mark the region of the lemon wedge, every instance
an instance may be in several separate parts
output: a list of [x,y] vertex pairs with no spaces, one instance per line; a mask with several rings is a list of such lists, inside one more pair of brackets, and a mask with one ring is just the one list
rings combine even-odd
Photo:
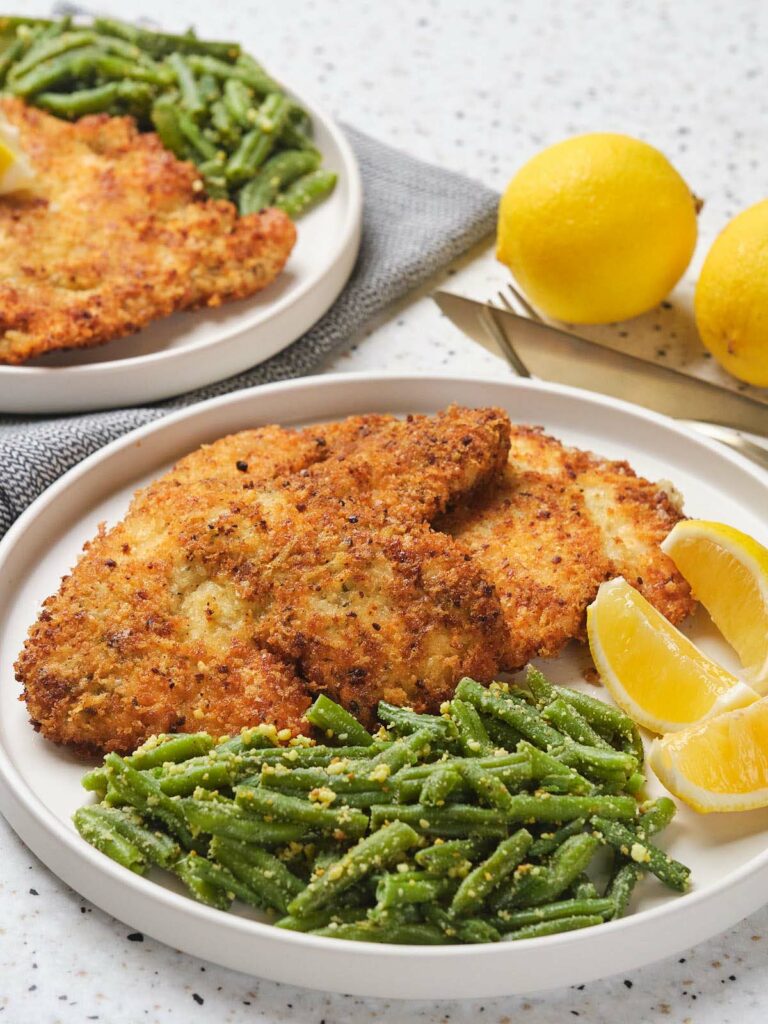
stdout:
[[748,680],[761,694],[768,692],[768,549],[745,533],[724,524],[700,520],[687,520],[677,524],[661,545],[690,585],[697,599],[703,604],[723,636],[738,654]]
[[28,158],[21,147],[17,129],[6,120],[0,117],[0,196],[31,188],[35,182],[35,175]]
[[701,813],[748,810],[768,805],[768,697],[764,697],[749,706],[728,712],[702,722],[686,730],[654,740],[649,753],[649,762],[660,780],[670,791]]
[[731,708],[745,706],[757,700],[757,693],[706,656],[622,577],[601,584],[596,599],[587,610],[587,627],[590,650],[601,679],[618,705],[639,724],[657,733],[676,732],[700,720]]

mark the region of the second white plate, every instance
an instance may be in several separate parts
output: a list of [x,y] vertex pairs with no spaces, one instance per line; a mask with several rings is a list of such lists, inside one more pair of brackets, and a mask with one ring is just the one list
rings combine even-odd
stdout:
[[[671,479],[685,496],[687,513],[726,521],[767,542],[768,476],[713,443],[693,436],[663,417],[586,392],[524,380],[498,381],[432,377],[370,377],[338,375],[267,386],[198,405],[131,434],[87,458],[38,499],[6,536],[0,547],[0,809],[30,848],[56,873],[87,898],[130,925],[177,948],[239,970],[287,983],[366,996],[432,999],[490,997],[584,982],[613,972],[628,971],[706,939],[768,900],[768,811],[701,816],[683,807],[662,840],[666,850],[692,867],[694,888],[682,897],[649,879],[639,888],[629,917],[592,929],[514,943],[436,947],[390,947],[326,939],[277,929],[252,913],[225,913],[194,903],[164,878],[163,884],[133,875],[87,845],[76,833],[69,818],[88,798],[78,783],[85,766],[70,753],[45,741],[30,728],[11,665],[45,596],[55,591],[100,521],[114,522],[123,515],[134,489],[159,474],[181,454],[224,434],[265,423],[311,422],[365,412],[433,412],[452,403],[502,406],[516,422],[541,423],[566,441],[630,463],[650,479]],[[542,666],[557,681],[579,686],[587,659],[580,648]],[[733,669],[733,657],[702,614],[691,623],[691,634],[711,654]]]
[[217,309],[182,312],[155,322],[135,335],[119,338],[99,347],[51,353],[22,366],[0,365],[0,413],[53,414],[130,406],[160,400],[215,382],[251,368],[281,351],[312,327],[335,301],[350,275],[359,249],[362,218],[362,187],[356,157],[336,123],[299,96],[294,97],[312,116],[316,144],[322,153],[324,166],[338,174],[337,186],[330,197],[298,222],[298,239],[284,271],[268,288],[248,299],[227,303]]

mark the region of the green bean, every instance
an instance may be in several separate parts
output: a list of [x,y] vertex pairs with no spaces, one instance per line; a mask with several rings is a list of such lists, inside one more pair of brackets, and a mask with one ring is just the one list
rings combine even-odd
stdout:
[[163,822],[178,839],[186,849],[196,849],[200,846],[188,828],[181,803],[163,793],[158,782],[148,772],[138,771],[113,752],[105,757],[105,764],[108,780],[122,800],[129,803],[142,813],[147,813]]
[[434,734],[431,730],[422,728],[411,734],[397,740],[387,749],[375,755],[370,761],[371,772],[375,772],[384,765],[392,774],[424,758],[431,751],[431,745],[434,741]]
[[[499,774],[509,769],[530,768],[531,758],[528,749],[517,752],[472,759],[473,763]],[[438,762],[426,763],[405,767],[397,772],[397,782],[417,780],[423,781],[436,767],[449,765],[459,769],[466,759],[457,757],[453,758],[446,757]],[[561,769],[564,773],[569,774],[569,770],[561,765]]]
[[469,805],[451,804],[443,808],[427,808],[422,805],[376,805],[371,808],[371,825],[374,829],[383,821],[400,820],[420,829],[423,833],[450,836],[462,835],[455,830],[466,827],[468,834],[491,834],[514,822],[564,822],[577,818],[593,815],[601,815],[608,818],[630,820],[636,817],[636,803],[631,797],[615,796],[536,796],[519,794],[512,797],[510,809],[503,811],[486,809]]
[[552,776],[562,780],[563,791],[576,794],[586,794],[593,791],[593,784],[586,778],[571,768],[565,765],[556,757],[543,751],[526,741],[521,741],[518,745],[518,753],[523,754],[530,759],[532,777],[542,782]]
[[275,790],[238,786],[236,790],[236,804],[251,814],[259,814],[267,821],[287,822],[293,824],[301,824],[323,832],[337,832],[349,838],[355,838],[364,834],[368,825],[368,817],[359,810],[343,807],[337,808],[325,807],[317,803],[291,796]]
[[292,900],[288,908],[289,914],[301,916],[325,906],[339,895],[371,872],[388,866],[400,858],[402,854],[419,842],[418,834],[405,823],[396,821],[385,826],[358,842],[338,861],[327,869],[322,876],[314,880]]
[[202,113],[205,109],[205,104],[201,95],[199,87],[193,72],[185,58],[175,51],[167,57],[167,64],[172,70],[179,88],[182,106],[194,117]]
[[616,733],[627,738],[631,738],[635,730],[635,724],[619,709],[602,701],[577,690],[555,687],[556,694],[572,706],[603,736],[605,732]]
[[636,832],[641,839],[650,837],[666,828],[672,821],[676,813],[676,807],[673,801],[667,797],[661,797],[641,807],[641,813],[637,823]]
[[280,131],[285,122],[291,102],[282,93],[270,93],[256,111],[255,120],[256,126],[244,136],[240,145],[227,163],[227,180],[235,184],[240,184],[255,173],[273,149]]
[[476,757],[492,754],[494,748],[483,723],[473,705],[457,698],[450,703],[450,718],[456,723],[459,747],[466,757]]
[[[418,713],[409,708],[397,706],[381,700],[378,705],[378,716],[389,730],[399,736],[410,734],[426,728],[434,733],[436,738],[445,746],[456,737],[456,726],[448,718]],[[288,184],[307,172],[316,168],[319,163],[319,154],[304,151],[290,150],[278,154],[267,161],[255,181],[269,181],[273,200],[280,186]]]
[[278,747],[277,731],[274,726],[262,725],[247,727],[234,735],[220,738],[215,748],[217,752],[225,751],[235,754],[240,754],[258,751],[271,751],[275,753],[281,753],[294,748]]
[[236,78],[227,78],[224,83],[223,96],[223,102],[232,121],[244,128],[250,129],[254,127],[256,113],[251,90],[240,80]]
[[212,41],[202,40],[191,34],[176,35],[143,29],[114,19],[98,17],[94,19],[94,26],[99,32],[126,40],[157,58],[176,52],[191,54],[206,54],[220,60],[236,60],[241,52],[240,44],[234,42]]
[[300,128],[288,121],[287,120],[280,133],[280,142],[287,148],[313,152],[319,156],[319,153],[315,147],[312,140],[308,134]]
[[104,766],[98,766],[85,774],[81,779],[81,784],[83,788],[90,792],[95,792],[102,798],[106,795],[108,784],[108,776]]
[[336,793],[346,796],[352,793],[375,791],[381,792],[386,783],[386,778],[379,782],[371,779],[366,769],[359,773],[355,772],[329,773],[325,768],[300,768],[277,771],[268,766],[262,770],[260,786],[263,788],[305,793],[318,789],[329,789]]
[[599,898],[599,894],[597,888],[587,874],[583,873],[573,884],[571,888],[573,898],[586,900]]
[[275,922],[275,927],[293,931],[306,932],[313,932],[332,924],[350,923],[359,921],[362,913],[361,908],[359,906],[346,908],[330,908],[302,917],[287,915]]
[[494,715],[519,732],[536,746],[545,750],[561,746],[563,742],[562,734],[545,723],[534,710],[491,692],[472,680],[466,678],[461,680],[456,689],[456,696],[474,705],[477,710],[489,715]]
[[[418,801],[427,807],[438,807],[444,805],[448,797],[455,789],[461,785],[462,777],[457,769],[449,765],[439,766],[425,779],[419,791]],[[399,791],[401,800],[404,793],[401,786]]]
[[169,869],[182,854],[179,844],[169,836],[162,832],[148,827],[139,814],[128,810],[101,806],[88,807],[92,817],[99,817],[116,829],[119,833],[138,848],[145,860]]
[[254,58],[247,54],[241,53],[236,62],[236,67],[246,83],[252,86],[257,93],[264,94],[280,91],[281,87]]
[[192,734],[161,735],[152,738],[139,747],[129,756],[125,758],[125,763],[138,770],[143,770],[171,763],[179,763],[207,753],[213,748],[213,739],[208,733],[201,732]]
[[23,59],[14,64],[9,80],[18,79],[42,62],[83,46],[93,44],[96,39],[95,33],[89,30],[83,30],[60,34],[54,37],[36,41],[27,52]]
[[135,110],[148,107],[152,97],[151,88],[144,83],[134,82],[110,82],[91,89],[83,89],[68,93],[44,92],[35,96],[35,105],[59,117],[72,120],[88,114],[115,110],[121,103]]
[[114,824],[105,818],[97,807],[81,807],[73,814],[73,821],[78,832],[87,842],[119,864],[138,874],[145,874],[147,867],[145,857],[137,846],[118,831]]
[[633,861],[625,861],[620,865],[611,878],[605,895],[614,903],[613,917],[620,919],[625,913],[634,889],[643,873],[641,866]]
[[415,923],[411,924],[396,923],[389,925],[368,921],[363,921],[356,923],[334,923],[310,933],[330,938],[393,944],[440,945],[447,941],[441,930],[431,925]]
[[636,796],[643,788],[646,782],[646,777],[640,772],[633,772],[627,779],[624,787],[627,792]]
[[175,863],[173,870],[184,883],[196,900],[217,909],[227,910],[231,907],[232,898],[226,891],[211,883],[210,878],[210,871],[201,863],[206,859],[191,852]]
[[583,831],[586,824],[586,818],[576,818],[553,833],[541,834],[532,844],[530,850],[530,856],[536,858],[545,856],[555,851],[566,839]]
[[570,742],[555,754],[557,759],[567,766],[572,767],[584,773],[591,772],[600,777],[609,778],[619,776],[625,781],[628,776],[635,772],[638,766],[637,760],[632,755],[611,749],[584,746],[578,743]]
[[497,927],[502,931],[509,931],[546,921],[553,921],[576,916],[595,916],[599,915],[604,918],[610,917],[614,909],[613,901],[607,897],[602,899],[571,899],[554,902],[533,908],[515,911],[504,911],[500,913]]
[[526,685],[530,691],[534,699],[536,706],[541,710],[557,698],[557,693],[556,689],[547,679],[542,672],[529,664],[526,674]]
[[10,69],[24,52],[26,48],[25,40],[21,37],[16,37],[0,54],[0,85],[4,85]]
[[488,942],[497,941],[501,938],[499,931],[487,921],[477,918],[457,918],[437,905],[423,905],[422,910],[425,920],[430,924],[439,928],[447,938],[469,943]]
[[532,835],[525,829],[521,829],[499,844],[491,855],[464,878],[454,896],[451,905],[451,911],[459,915],[466,915],[480,909],[491,892],[498,887],[505,878],[518,867],[524,858],[532,842]]
[[596,838],[585,832],[567,839],[552,855],[544,865],[531,867],[527,872],[515,875],[511,887],[500,894],[496,906],[498,910],[516,907],[526,907],[551,902],[567,890],[586,868],[590,862],[598,845]]
[[261,69],[257,70],[258,66],[255,61],[243,62],[241,58],[235,64],[230,64],[213,56],[190,54],[189,59],[190,65],[197,74],[209,73],[220,79],[235,78],[254,89],[258,95],[263,96],[279,90],[279,85]]
[[280,859],[255,845],[234,842],[217,837],[211,844],[211,854],[258,897],[259,905],[273,907],[285,913],[291,900],[305,888],[304,883],[286,867]]
[[261,821],[246,813],[239,807],[230,801],[219,803],[186,798],[182,803],[182,807],[187,820],[192,827],[202,832],[216,836],[256,843],[271,844],[301,840],[311,833],[311,829],[306,824],[275,821]]
[[206,160],[210,160],[216,157],[217,149],[215,145],[205,137],[190,115],[185,110],[179,110],[177,116],[177,122],[179,130],[184,138],[196,153]]
[[0,36],[4,36],[10,34],[15,34],[19,29],[24,30],[42,30],[58,23],[48,19],[33,18],[21,16],[0,15]]
[[461,942],[469,944],[496,942],[500,940],[501,936],[500,932],[489,922],[480,918],[471,918],[473,919],[463,920],[458,923],[457,930],[457,936]]
[[218,83],[215,77],[209,74],[202,74],[197,84],[205,107],[209,107],[212,103],[220,98],[220,92]]
[[337,703],[332,700],[322,693],[316,699],[305,715],[306,720],[316,728],[324,732],[328,738],[333,738],[339,741],[339,745],[353,745],[367,747],[373,745],[373,738],[357,719]]
[[250,768],[243,765],[243,759],[231,754],[214,749],[210,755],[194,758],[176,765],[168,765],[157,776],[161,790],[169,796],[186,796],[192,794],[198,788],[213,790],[234,784]]
[[181,159],[186,159],[189,151],[185,137],[181,130],[179,120],[179,112],[172,102],[160,100],[153,105],[151,112],[151,119],[154,127],[163,145]]
[[516,941],[541,937],[554,934],[596,926],[603,923],[604,919],[602,915],[578,915],[571,917],[559,918],[549,921],[543,921],[537,924],[532,924],[501,936],[504,941]]
[[487,842],[480,840],[450,840],[438,842],[432,846],[417,851],[414,858],[417,864],[432,873],[443,874],[464,875],[472,866],[473,861],[487,852],[488,846]]
[[444,837],[491,836],[505,837],[508,831],[508,824],[501,812],[464,804],[449,804],[442,808],[427,807],[421,804],[405,805],[374,805],[371,809],[371,828],[374,830],[389,822],[404,822],[425,835],[434,835]]
[[561,732],[572,739],[577,743],[587,746],[610,750],[614,748],[598,733],[594,730],[587,720],[571,705],[559,697],[545,707],[541,713],[543,717]]
[[284,191],[278,194],[274,205],[281,209],[291,217],[296,218],[330,194],[334,189],[337,179],[335,172],[319,169],[299,178]]
[[690,869],[686,866],[670,857],[655,845],[640,841],[637,834],[619,822],[608,820],[598,814],[592,818],[591,823],[600,837],[620,853],[645,867],[669,887],[681,891],[688,890],[690,879]]
[[455,885],[448,876],[431,877],[424,871],[386,873],[380,877],[376,888],[376,899],[379,907],[386,909],[407,904],[415,904],[436,901],[454,890]]
[[461,775],[470,787],[484,803],[503,812],[511,812],[514,808],[514,800],[504,783],[490,771],[471,761],[466,761],[461,768]]
[[518,743],[522,740],[522,735],[506,723],[495,717],[480,714],[480,718],[490,739],[497,748],[509,751],[515,751]]
[[218,99],[210,104],[211,123],[222,141],[228,144],[234,144],[240,139],[240,128],[232,118],[223,100]]
[[224,893],[230,901],[236,897],[246,904],[266,909],[270,908],[274,905],[266,899],[261,894],[240,878],[235,875],[222,863],[201,857],[197,857],[194,866],[196,875],[200,882],[207,884],[211,889]]

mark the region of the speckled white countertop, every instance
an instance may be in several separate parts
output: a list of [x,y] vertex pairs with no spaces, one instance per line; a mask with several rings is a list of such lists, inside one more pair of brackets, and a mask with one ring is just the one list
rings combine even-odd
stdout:
[[[293,0],[288,4],[199,0],[99,0],[95,7],[127,18],[150,16],[172,29],[194,22],[202,34],[243,39],[277,75],[289,68],[292,83],[345,121],[425,159],[474,176],[499,189],[528,155],[570,133],[601,129],[621,130],[652,141],[666,152],[706,204],[700,219],[701,239],[694,264],[669,305],[631,324],[604,330],[601,336],[708,372],[692,332],[689,303],[691,284],[708,244],[729,217],[768,193],[765,129],[768,110],[764,56],[768,49],[768,7],[759,0],[640,2],[610,0],[482,2],[472,0],[390,0],[386,3],[351,0]],[[264,982],[202,962],[154,942],[94,909],[41,866],[0,819],[0,1020],[13,1024],[178,1022],[336,1024],[558,1024],[574,1018],[594,1024],[672,1021],[682,1024],[763,1024],[768,1006],[768,908],[721,936],[671,960],[609,981],[522,998],[463,1003],[398,1003],[329,996]],[[405,304],[332,361],[328,370],[509,371],[463,338],[424,297]],[[488,254],[481,254],[467,266],[454,269],[454,280],[468,292],[485,295],[505,279]],[[45,13],[49,4],[25,0],[24,13]]]

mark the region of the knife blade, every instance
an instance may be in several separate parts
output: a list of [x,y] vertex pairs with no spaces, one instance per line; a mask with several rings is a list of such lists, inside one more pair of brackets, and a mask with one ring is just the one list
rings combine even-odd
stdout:
[[494,354],[507,357],[492,340],[483,318],[489,316],[511,345],[519,360],[532,376],[545,380],[590,390],[635,403],[676,418],[704,421],[768,437],[768,405],[709,382],[610,348],[486,303],[444,291],[436,291],[433,298],[443,313],[461,330]]

